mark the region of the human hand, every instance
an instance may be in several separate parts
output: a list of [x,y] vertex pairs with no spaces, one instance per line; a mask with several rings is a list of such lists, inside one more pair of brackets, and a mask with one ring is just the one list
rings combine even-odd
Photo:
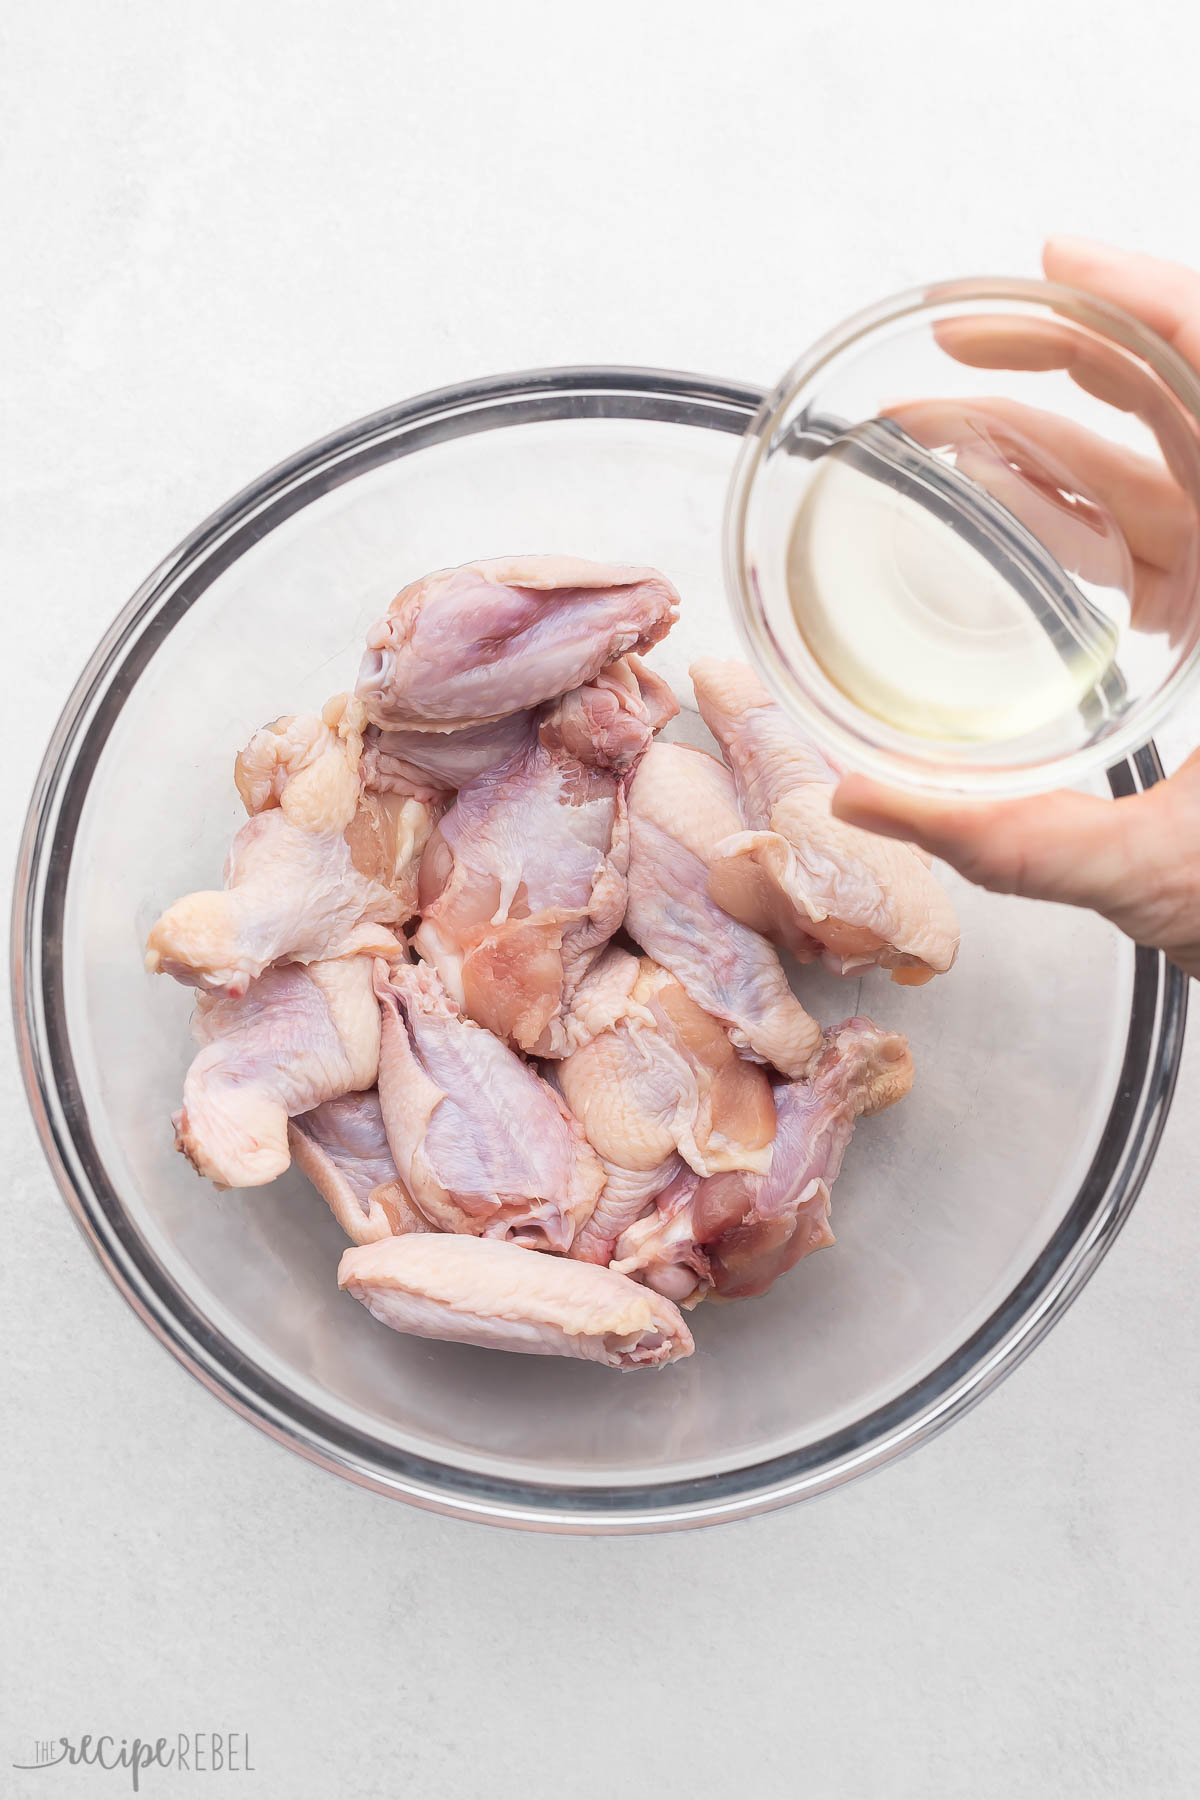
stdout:
[[[914,841],[987,889],[1093,908],[1138,942],[1160,948],[1187,972],[1200,978],[1200,756],[1198,750],[1175,775],[1142,794],[1112,801],[1066,791],[1024,800],[988,802],[907,794],[857,774],[843,779],[834,798],[835,815],[869,830]],[[1121,305],[1156,331],[1200,370],[1200,276],[1175,265],[1076,239],[1050,239],[1042,260],[1047,277]],[[1157,613],[1164,627],[1177,606],[1164,604],[1161,544],[1174,542],[1183,499],[1164,472],[1157,481],[1131,470],[1131,480],[1113,485],[1123,491],[1122,524],[1138,552],[1133,599]],[[979,343],[954,348],[955,355],[983,366],[1004,366],[1006,347]],[[1108,379],[1108,370],[1070,369],[1081,385]],[[1167,569],[1178,566],[1172,549]],[[912,432],[916,413],[904,423]]]

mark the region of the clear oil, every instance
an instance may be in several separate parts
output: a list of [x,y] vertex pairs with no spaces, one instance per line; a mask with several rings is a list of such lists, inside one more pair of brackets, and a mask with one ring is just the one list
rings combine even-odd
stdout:
[[1034,446],[982,419],[965,419],[954,442],[916,453],[935,456],[971,489],[982,490],[1054,557],[1080,598],[1068,626],[1039,614],[1006,570],[909,493],[877,478],[834,450],[813,465],[791,530],[787,568],[789,602],[802,639],[828,678],[857,706],[885,724],[917,737],[986,745],[1071,729],[1115,668],[1123,629],[1128,623],[1132,564],[1123,536],[1109,514]]

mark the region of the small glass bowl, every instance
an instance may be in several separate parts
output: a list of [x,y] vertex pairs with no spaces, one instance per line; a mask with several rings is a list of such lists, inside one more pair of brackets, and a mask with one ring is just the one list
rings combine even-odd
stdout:
[[1025,280],[971,279],[901,294],[855,316],[822,339],[790,369],[749,426],[728,495],[725,529],[726,582],[743,638],[769,686],[836,763],[909,788],[1012,795],[1077,783],[1144,744],[1200,665],[1200,379],[1163,341],[1121,309],[1059,285]]

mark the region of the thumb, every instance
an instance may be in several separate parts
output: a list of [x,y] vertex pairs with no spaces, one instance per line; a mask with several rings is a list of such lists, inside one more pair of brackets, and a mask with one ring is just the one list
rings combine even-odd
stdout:
[[1094,908],[1109,915],[1121,911],[1128,898],[1126,889],[1138,866],[1130,839],[1138,824],[1136,797],[1115,802],[1067,791],[1021,800],[981,801],[913,794],[889,788],[862,775],[850,775],[837,788],[832,806],[836,817],[871,832],[911,840],[952,865],[969,880],[990,890]]

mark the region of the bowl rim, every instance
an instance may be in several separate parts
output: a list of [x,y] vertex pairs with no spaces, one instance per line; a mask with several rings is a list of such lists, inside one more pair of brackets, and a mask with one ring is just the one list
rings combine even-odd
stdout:
[[[1153,1160],[1177,1078],[1186,1019],[1187,979],[1160,952],[1136,947],[1131,1015],[1114,1101],[1092,1163],[1067,1214],[1033,1263],[987,1320],[944,1361],[881,1408],[801,1449],[706,1476],[647,1484],[571,1485],[493,1477],[403,1451],[362,1435],[258,1369],[195,1308],[125,1215],[93,1141],[74,1071],[62,978],[62,926],[73,844],[92,770],[127,692],[174,624],[243,548],[320,495],[378,465],[443,439],[531,422],[592,417],[674,423],[741,435],[761,407],[765,391],[755,386],[674,371],[584,365],[493,376],[425,393],[365,417],[303,449],[249,484],[190,533],[138,587],[89,658],[55,726],[34,785],[20,846],[12,913],[11,960],[13,1015],[23,1079],[38,1134],[57,1185],[96,1256],[135,1313],[187,1370],[247,1420],[311,1461],[374,1490],[451,1516],[553,1532],[624,1534],[688,1527],[744,1517],[825,1492],[916,1448],[974,1405],[1027,1355],[1089,1279],[1126,1220]],[[1114,795],[1141,791],[1163,777],[1152,744],[1108,772]]]
[[[1200,636],[1154,693],[1148,694],[1107,738],[1033,762],[941,761],[932,742],[926,750],[900,731],[884,728],[824,677],[814,685],[794,667],[768,619],[748,541],[749,522],[759,476],[787,418],[826,371],[905,321],[989,305],[1006,305],[1075,325],[1132,353],[1157,377],[1189,426],[1200,456],[1200,376],[1162,336],[1119,305],[1078,289],[1048,280],[980,275],[939,281],[890,295],[846,318],[803,352],[765,396],[745,435],[728,490],[723,545],[726,590],[745,647],[769,688],[788,709],[803,716],[804,725],[828,754],[878,779],[927,791],[1010,797],[1075,783],[1134,753],[1200,679]],[[828,687],[832,705],[818,697]]]

